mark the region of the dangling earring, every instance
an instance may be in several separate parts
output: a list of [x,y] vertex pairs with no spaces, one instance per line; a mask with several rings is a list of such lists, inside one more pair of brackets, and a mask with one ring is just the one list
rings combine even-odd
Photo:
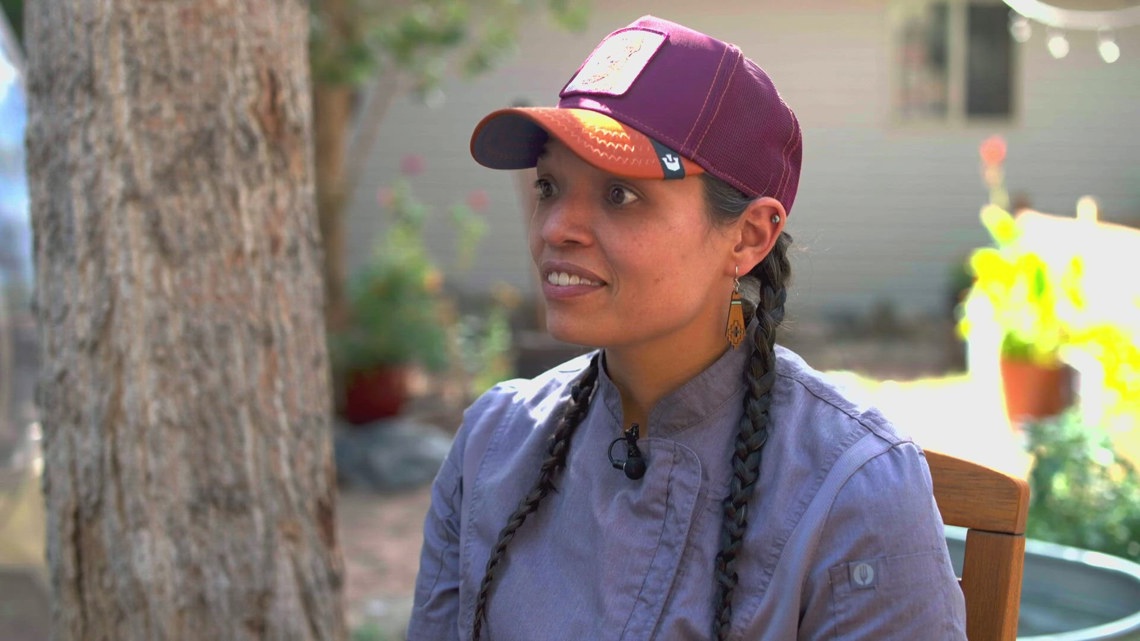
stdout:
[[742,301],[740,294],[739,271],[737,266],[733,286],[733,291],[731,296],[729,313],[726,331],[726,338],[733,349],[737,348],[744,339],[745,329]]

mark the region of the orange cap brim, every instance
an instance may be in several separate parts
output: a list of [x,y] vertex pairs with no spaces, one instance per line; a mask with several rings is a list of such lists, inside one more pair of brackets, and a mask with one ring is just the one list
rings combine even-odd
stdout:
[[[534,167],[549,136],[555,137],[585,161],[603,171],[624,177],[644,179],[665,179],[667,174],[654,142],[643,133],[603,113],[580,108],[505,108],[491,113],[476,126],[471,139],[471,152],[476,161],[485,166],[496,169],[520,169]],[[670,161],[680,160],[685,176],[704,173],[704,168],[688,159],[678,156]],[[668,177],[680,177],[675,172]]]

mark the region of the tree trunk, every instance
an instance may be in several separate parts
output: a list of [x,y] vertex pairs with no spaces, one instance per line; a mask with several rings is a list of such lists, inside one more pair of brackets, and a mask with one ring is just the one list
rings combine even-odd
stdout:
[[312,163],[311,101],[307,63],[308,7],[297,0],[37,0],[26,7],[29,99],[28,162],[35,250],[38,319],[43,362],[38,397],[44,431],[48,553],[53,593],[53,638],[61,640],[248,639],[343,639],[346,635],[341,603],[342,565],[334,527],[335,483],[330,450],[328,374]]
[[315,132],[317,205],[324,251],[323,276],[325,287],[325,321],[330,328],[339,329],[345,323],[348,313],[346,291],[347,272],[344,210],[347,204],[348,192],[346,177],[346,149],[349,125],[352,114],[353,86],[314,82],[313,94]]
[[[347,272],[345,223],[343,213],[350,193],[346,178],[346,151],[353,106],[354,87],[343,80],[331,82],[319,76],[313,79],[313,103],[317,206],[323,249],[322,275],[325,291],[325,325],[333,330],[341,329],[347,320],[348,306],[346,291]],[[344,58],[347,45],[358,41],[359,25],[354,16],[349,0],[312,0],[313,19],[322,25],[324,46],[328,48],[322,55],[338,52]],[[353,60],[346,58],[344,64],[352,64]]]

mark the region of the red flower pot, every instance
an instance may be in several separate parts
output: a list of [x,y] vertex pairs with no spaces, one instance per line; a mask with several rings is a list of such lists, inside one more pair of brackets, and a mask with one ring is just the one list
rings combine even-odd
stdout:
[[1066,365],[1045,366],[1030,362],[1005,359],[1001,359],[1001,375],[1007,415],[1011,422],[1017,423],[1029,420],[1055,416],[1073,404],[1074,370]]
[[397,415],[400,413],[408,397],[408,373],[405,367],[393,366],[353,372],[349,375],[345,390],[345,404],[342,414],[345,420],[353,424],[362,424]]

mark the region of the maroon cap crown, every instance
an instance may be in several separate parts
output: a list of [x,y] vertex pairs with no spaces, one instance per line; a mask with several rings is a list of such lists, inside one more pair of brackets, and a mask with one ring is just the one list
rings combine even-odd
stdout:
[[[482,164],[497,168],[533,167],[548,135],[559,137],[586,160],[608,171],[623,174],[619,167],[646,167],[640,156],[648,154],[657,177],[670,178],[670,150],[751,196],[771,196],[790,211],[797,191],[802,157],[802,138],[799,123],[790,108],[784,103],[768,75],[734,46],[673,22],[646,16],[606,37],[563,88],[557,108],[520,108],[500,110],[487,116],[476,128],[471,145],[473,156]],[[597,118],[568,118],[579,110],[589,110],[616,120],[610,129],[598,125]],[[638,133],[651,139],[652,147],[640,143]]]

